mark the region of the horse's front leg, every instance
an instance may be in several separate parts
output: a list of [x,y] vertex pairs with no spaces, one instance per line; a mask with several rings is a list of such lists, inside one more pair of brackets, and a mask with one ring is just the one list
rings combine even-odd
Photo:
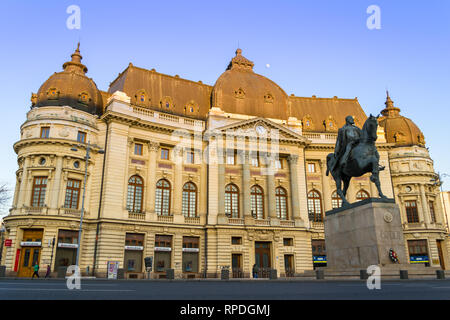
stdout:
[[351,204],[347,201],[345,194],[342,190],[342,181],[340,177],[336,177],[338,178],[335,178],[337,193],[342,200],[342,206],[346,206]]
[[[379,178],[379,174],[378,167],[379,169],[378,161],[375,161],[373,165],[375,166],[373,167],[377,169],[373,170],[370,180],[376,185],[379,195],[380,198],[387,199],[387,198],[383,193],[381,189],[381,187]],[[375,174],[374,172],[375,171]]]

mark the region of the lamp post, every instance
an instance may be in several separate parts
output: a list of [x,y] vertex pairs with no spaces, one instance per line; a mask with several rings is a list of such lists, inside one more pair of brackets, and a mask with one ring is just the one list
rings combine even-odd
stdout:
[[[90,144],[90,140],[86,146],[85,165],[84,180],[83,187],[82,204],[80,217],[80,221],[78,239],[78,244],[76,257],[76,261],[75,265],[79,268],[79,255],[81,242],[82,226],[84,214],[84,206],[86,189],[87,173],[88,163],[90,156],[89,157],[91,150],[93,147],[98,148],[98,146]],[[100,154],[105,154],[104,150],[100,149],[97,152]],[[71,148],[71,151],[78,151],[78,150],[75,146]]]
[[449,175],[445,173],[441,174],[438,172],[436,177],[430,180],[430,182],[433,182],[433,186],[439,186],[441,191],[440,195],[441,197],[444,208],[444,213],[446,221],[447,228],[449,227],[448,224],[447,210],[446,208],[445,201],[443,197],[443,188],[442,186],[444,182],[443,183],[442,178],[449,177],[450,177],[450,175]]

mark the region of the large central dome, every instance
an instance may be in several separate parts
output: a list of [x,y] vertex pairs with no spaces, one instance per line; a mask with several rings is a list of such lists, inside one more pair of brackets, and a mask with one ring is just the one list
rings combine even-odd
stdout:
[[237,49],[236,55],[231,61],[226,71],[219,77],[214,86],[212,94],[212,107],[218,107],[228,113],[249,115],[267,118],[280,119],[288,119],[288,96],[277,84],[265,77],[253,72],[254,63],[242,56],[242,49]]

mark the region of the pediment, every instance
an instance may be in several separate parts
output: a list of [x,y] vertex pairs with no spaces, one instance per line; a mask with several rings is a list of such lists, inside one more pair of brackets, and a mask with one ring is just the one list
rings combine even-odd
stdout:
[[264,118],[259,117],[251,119],[237,122],[221,127],[215,129],[222,132],[225,134],[229,134],[237,136],[244,136],[256,138],[273,139],[278,139],[281,141],[287,141],[308,144],[310,141],[298,133],[274,122]]

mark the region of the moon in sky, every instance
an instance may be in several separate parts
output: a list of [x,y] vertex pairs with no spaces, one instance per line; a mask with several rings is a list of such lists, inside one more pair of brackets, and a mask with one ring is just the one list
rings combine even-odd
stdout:
[[266,68],[270,68],[270,64],[266,64]]

